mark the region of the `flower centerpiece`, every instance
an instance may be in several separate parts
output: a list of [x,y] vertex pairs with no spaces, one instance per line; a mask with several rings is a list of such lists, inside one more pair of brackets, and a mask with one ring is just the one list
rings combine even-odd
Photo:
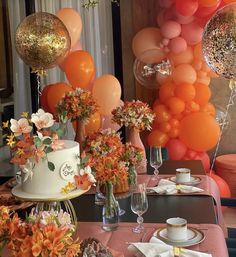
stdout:
[[145,172],[146,166],[146,160],[145,149],[140,137],[140,132],[144,130],[151,130],[151,125],[154,119],[155,115],[151,109],[148,105],[148,104],[142,102],[138,100],[136,101],[134,100],[130,102],[125,102],[123,106],[118,107],[112,111],[113,117],[113,121],[114,121],[120,125],[129,128],[129,132],[128,136],[127,141],[132,143],[132,145],[136,146],[142,149],[143,151],[143,156],[144,156],[142,164],[138,168],[137,166],[137,170],[141,173]]
[[8,208],[4,206],[0,206],[0,252],[5,247],[10,253],[9,257],[49,257],[53,256],[58,257],[75,257],[80,251],[80,245],[79,238],[74,239],[72,236],[75,231],[75,227],[71,222],[70,215],[62,210],[58,211],[43,211],[35,214],[33,210],[25,221],[21,220],[16,213],[10,212]]
[[57,106],[57,112],[60,120],[64,122],[68,120],[72,121],[72,122],[76,121],[76,132],[75,141],[79,142],[82,146],[85,136],[85,128],[84,126],[88,121],[92,114],[94,114],[98,109],[98,107],[93,97],[91,92],[83,90],[83,89],[78,88],[73,91],[71,91],[65,94],[65,95],[60,101]]

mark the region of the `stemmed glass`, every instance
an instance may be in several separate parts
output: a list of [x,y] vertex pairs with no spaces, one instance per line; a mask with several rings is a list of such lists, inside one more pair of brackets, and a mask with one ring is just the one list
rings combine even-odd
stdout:
[[163,163],[162,156],[161,147],[151,146],[150,149],[150,166],[154,168],[154,178],[152,178],[157,180],[158,178],[159,171],[158,168],[161,167],[162,163]]
[[144,220],[143,219],[142,215],[147,211],[148,207],[148,202],[146,192],[146,185],[144,184],[138,184],[133,191],[131,197],[131,209],[134,213],[138,215],[137,221],[138,225],[137,227],[133,228],[133,232],[138,233],[144,232],[143,231],[144,229],[143,224],[142,226]]

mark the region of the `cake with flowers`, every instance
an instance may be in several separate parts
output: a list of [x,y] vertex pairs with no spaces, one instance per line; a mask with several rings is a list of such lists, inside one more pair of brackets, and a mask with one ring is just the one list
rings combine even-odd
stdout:
[[[67,197],[79,195],[88,190],[95,181],[90,168],[85,161],[81,161],[79,143],[69,140],[60,140],[59,137],[62,133],[61,128],[52,128],[54,122],[52,114],[44,112],[41,108],[37,113],[32,114],[30,119],[27,113],[23,113],[23,117],[19,120],[11,119],[9,123],[4,124],[4,127],[9,129],[10,133],[7,137],[7,143],[11,148],[13,156],[11,162],[19,166],[21,174],[17,176],[18,185],[13,189],[12,193],[16,196],[28,199],[30,198],[35,199],[46,198],[63,197],[62,195],[71,194]],[[38,129],[35,134],[32,133],[33,125]]]

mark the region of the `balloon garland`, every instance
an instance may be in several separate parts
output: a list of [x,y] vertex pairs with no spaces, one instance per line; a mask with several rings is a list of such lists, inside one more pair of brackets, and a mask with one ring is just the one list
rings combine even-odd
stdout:
[[[206,152],[211,149],[218,143],[220,136],[220,129],[219,125],[215,119],[215,108],[209,101],[211,94],[209,87],[210,79],[219,75],[228,78],[233,78],[236,72],[235,61],[235,52],[232,51],[236,48],[235,36],[232,31],[235,26],[235,17],[232,17],[234,12],[234,4],[228,6],[217,12],[220,8],[224,7],[227,3],[236,1],[220,0],[167,0],[165,1],[159,0],[159,4],[161,8],[157,18],[158,27],[146,28],[137,33],[133,39],[132,46],[134,53],[138,59],[143,48],[146,51],[160,47],[162,51],[170,61],[172,65],[172,74],[169,76],[164,76],[156,75],[156,83],[161,85],[157,96],[157,100],[154,102],[153,109],[156,115],[152,130],[148,137],[148,141],[149,145],[158,145],[163,147],[167,147],[171,159],[198,159],[202,160],[206,170],[210,169],[210,162],[209,157]],[[212,35],[214,28],[218,28],[218,40],[212,40]],[[223,30],[227,26],[232,30]],[[227,50],[228,52],[229,61],[227,63]],[[140,37],[143,33],[146,37]],[[140,76],[135,73],[135,77]]]

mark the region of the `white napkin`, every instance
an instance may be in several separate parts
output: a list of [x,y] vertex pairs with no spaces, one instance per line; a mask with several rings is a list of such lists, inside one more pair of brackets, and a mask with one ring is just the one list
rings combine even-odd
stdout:
[[[140,243],[142,242],[137,243],[133,243],[128,246],[128,250],[132,252],[135,256],[140,257],[175,257],[174,250],[175,247],[171,246],[167,244],[155,237],[152,237],[148,243]],[[183,257],[212,257],[212,255],[207,253],[199,252],[183,248],[178,248],[176,249],[180,251],[176,256]]]
[[158,194],[175,194],[179,191],[181,193],[191,193],[200,192],[204,191],[204,190],[197,187],[192,186],[184,185],[179,184],[177,185],[173,182],[166,179],[161,179],[159,182],[158,186],[154,187],[147,187],[147,190],[150,190],[155,192]]

